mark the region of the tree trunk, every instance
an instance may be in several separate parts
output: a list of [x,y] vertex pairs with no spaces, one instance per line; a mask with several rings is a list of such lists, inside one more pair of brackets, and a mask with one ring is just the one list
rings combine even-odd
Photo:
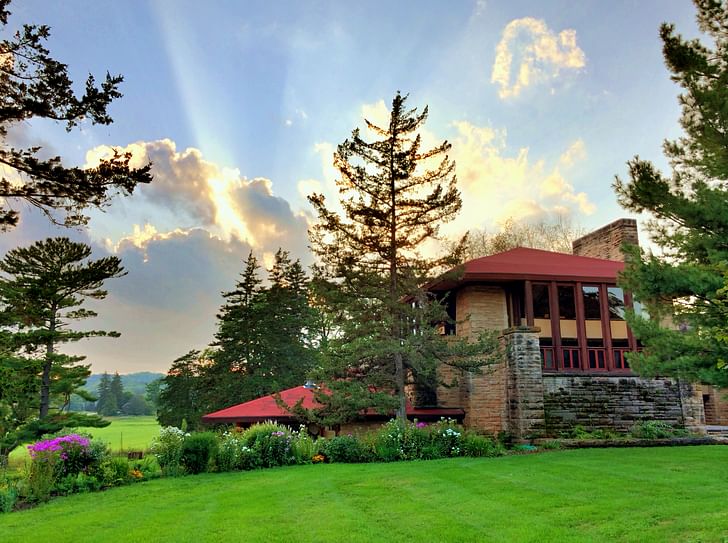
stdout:
[[42,419],[48,415],[50,403],[50,387],[52,363],[52,359],[54,352],[54,340],[53,336],[56,326],[56,321],[55,310],[53,310],[49,323],[49,338],[46,342],[46,354],[43,366],[41,386],[41,396],[39,418]]

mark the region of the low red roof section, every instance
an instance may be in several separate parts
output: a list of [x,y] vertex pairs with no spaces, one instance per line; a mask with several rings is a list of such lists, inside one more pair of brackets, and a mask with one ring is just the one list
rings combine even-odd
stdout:
[[435,281],[429,286],[429,290],[447,290],[464,283],[506,280],[554,280],[596,282],[615,282],[618,274],[625,266],[622,262],[520,247],[508,251],[468,261],[462,266],[460,274],[455,270]]
[[[289,421],[294,418],[290,413],[277,404],[274,395],[270,395],[226,408],[203,416],[203,422],[212,423],[259,422],[267,420]],[[282,401],[292,408],[299,400],[303,399],[302,406],[307,409],[315,409],[323,406],[314,400],[314,390],[303,386],[292,388],[279,392]],[[406,408],[408,417],[413,418],[421,417],[423,418],[446,417],[461,418],[465,415],[463,410],[458,408],[419,408],[413,407],[408,403]],[[373,411],[365,413],[365,417],[382,417]]]
[[[211,423],[222,422],[251,422],[267,420],[292,419],[292,415],[277,404],[274,395],[269,395],[226,408],[203,416],[202,421]],[[302,406],[307,409],[314,409],[322,406],[314,398],[314,390],[303,386],[284,390],[279,393],[282,401],[291,408],[303,397]]]

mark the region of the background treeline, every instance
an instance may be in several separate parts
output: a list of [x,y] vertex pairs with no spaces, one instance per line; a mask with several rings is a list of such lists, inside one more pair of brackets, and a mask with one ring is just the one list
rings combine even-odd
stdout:
[[74,394],[71,398],[68,410],[94,412],[106,416],[129,415],[152,415],[156,412],[160,383],[165,374],[149,372],[140,372],[124,375],[103,373],[90,375],[82,390],[85,394]]

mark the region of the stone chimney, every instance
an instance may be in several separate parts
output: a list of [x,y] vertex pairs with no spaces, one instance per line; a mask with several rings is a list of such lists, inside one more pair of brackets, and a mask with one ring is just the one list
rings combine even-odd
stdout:
[[635,245],[639,244],[636,220],[623,218],[613,222],[576,240],[572,244],[573,255],[599,258],[618,261],[624,261],[624,256],[621,250],[622,243]]

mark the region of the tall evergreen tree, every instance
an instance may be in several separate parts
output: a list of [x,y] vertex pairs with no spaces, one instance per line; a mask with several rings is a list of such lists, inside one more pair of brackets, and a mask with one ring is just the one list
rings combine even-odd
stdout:
[[121,377],[117,371],[111,379],[110,386],[110,394],[114,397],[116,405],[119,411],[122,406],[126,403],[125,394],[123,383]]
[[[85,119],[97,124],[110,124],[112,119],[107,112],[108,106],[121,95],[118,89],[123,77],[107,75],[99,87],[93,76],[88,75],[83,96],[76,96],[66,65],[52,58],[44,44],[51,32],[48,26],[25,25],[13,36],[0,41],[0,94],[3,100],[0,110],[0,163],[4,167],[0,181],[0,228],[12,227],[19,221],[19,214],[11,205],[18,200],[39,209],[55,222],[52,211],[59,209],[66,212],[65,225],[84,224],[87,219],[82,212],[85,207],[106,205],[113,192],[131,193],[138,183],[149,183],[152,179],[149,165],[139,168],[129,167],[130,155],[116,153],[93,168],[64,167],[60,157],[39,158],[40,146],[17,150],[6,142],[10,126],[34,119],[46,119],[64,123],[69,131]],[[0,0],[0,24],[2,29],[6,28],[10,13],[8,9],[9,0]]]
[[212,364],[211,351],[204,351],[192,350],[174,361],[166,376],[162,380],[162,386],[159,396],[157,418],[161,425],[182,427],[184,421],[192,428],[199,427],[202,414],[211,411],[210,407],[205,401],[205,388],[202,377]]
[[695,0],[699,28],[707,35],[707,43],[696,39],[688,40],[677,34],[673,25],[664,23],[660,30],[665,61],[673,80],[683,89],[679,99],[682,108],[681,123],[685,134],[676,141],[665,141],[664,150],[672,167],[672,175],[665,175],[649,162],[636,157],[629,162],[629,180],[616,179],[615,187],[621,204],[632,211],[652,213],[654,219],[647,225],[652,241],[663,250],[660,256],[633,247],[621,283],[647,306],[651,319],[630,314],[628,321],[635,334],[645,345],[645,351],[630,358],[632,366],[642,373],[678,376],[724,386],[728,385],[728,276],[728,100],[728,3],[724,0]]
[[406,109],[406,97],[397,93],[393,101],[388,126],[381,127],[364,120],[376,139],[366,142],[357,128],[337,149],[333,163],[340,173],[338,184],[344,216],[328,208],[324,198],[320,193],[309,197],[320,219],[310,232],[312,248],[321,261],[327,281],[318,282],[326,306],[340,317],[337,337],[331,339],[325,357],[326,367],[322,376],[331,394],[320,398],[337,417],[345,418],[356,414],[364,407],[395,408],[400,419],[405,417],[405,388],[409,381],[434,390],[437,364],[448,363],[473,368],[484,362],[470,357],[451,357],[453,350],[437,336],[431,323],[447,319],[444,310],[424,293],[419,287],[447,262],[426,258],[419,252],[424,242],[437,236],[440,225],[453,219],[461,207],[460,195],[456,187],[455,165],[447,156],[451,144],[444,142],[431,150],[423,150],[418,132],[427,118],[428,110]]
[[97,413],[107,416],[113,415],[118,410],[118,406],[116,403],[111,391],[111,377],[106,371],[102,375],[97,387],[97,398],[96,409]]
[[[85,244],[72,242],[67,238],[54,238],[37,242],[30,246],[9,251],[0,262],[0,297],[5,325],[2,330],[4,343],[35,367],[40,362],[37,405],[39,419],[45,419],[50,414],[53,386],[60,387],[60,381],[71,379],[79,388],[90,373],[88,365],[78,365],[86,357],[65,355],[57,351],[60,345],[90,337],[105,336],[117,337],[118,333],[95,330],[78,332],[69,328],[70,324],[77,320],[96,316],[95,312],[82,307],[86,299],[103,299],[107,293],[102,287],[105,280],[125,275],[118,258],[108,257],[97,260],[88,260],[92,250]],[[0,364],[6,363],[0,358]]]

